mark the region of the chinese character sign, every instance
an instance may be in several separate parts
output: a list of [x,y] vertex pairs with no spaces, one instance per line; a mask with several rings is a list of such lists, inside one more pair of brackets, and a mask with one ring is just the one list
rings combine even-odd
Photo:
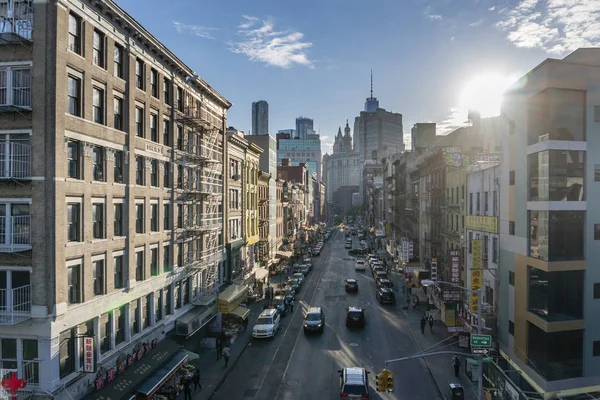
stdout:
[[94,342],[94,337],[83,337],[84,347],[84,372],[94,373],[95,369],[95,365]]
[[471,269],[481,269],[482,267],[482,240],[480,239],[476,239],[472,240],[472,256]]
[[431,280],[437,280],[437,258],[432,258],[431,263]]
[[460,285],[461,281],[461,250],[450,250],[450,268],[449,275],[450,273],[449,280],[450,282],[455,284]]
[[472,289],[471,298],[471,304],[470,308],[471,312],[476,313],[478,312],[478,297],[476,291],[481,288],[482,280],[482,269],[471,269],[471,291]]

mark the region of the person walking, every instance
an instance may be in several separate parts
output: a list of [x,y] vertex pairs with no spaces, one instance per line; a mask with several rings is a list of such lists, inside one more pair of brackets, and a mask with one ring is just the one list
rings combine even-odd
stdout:
[[192,400],[191,391],[191,378],[190,380],[189,378],[185,380],[184,385],[184,390],[185,400]]
[[222,355],[224,359],[225,363],[225,367],[229,366],[228,365],[229,360],[230,356],[230,350],[228,346],[226,344],[222,351]]
[[432,332],[433,327],[434,323],[434,320],[431,314],[430,313],[428,320],[429,325],[430,329],[431,334]]
[[420,323],[421,331],[423,335],[425,330],[426,324],[426,320],[425,316],[422,316]]
[[460,360],[458,356],[456,355],[454,355],[452,360],[452,364],[454,369],[455,378],[459,376],[460,364]]
[[193,377],[192,380],[194,384],[194,393],[196,392],[198,388],[202,389],[202,386],[200,382],[200,372],[198,368],[197,367],[194,371]]
[[220,359],[222,350],[223,348],[223,344],[221,339],[219,338],[217,338],[216,341],[216,345],[217,361]]

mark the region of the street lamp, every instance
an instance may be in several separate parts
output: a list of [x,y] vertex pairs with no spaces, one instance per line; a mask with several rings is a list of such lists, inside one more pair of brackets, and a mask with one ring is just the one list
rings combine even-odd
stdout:
[[[481,288],[477,289],[476,291],[463,287],[451,282],[441,281],[426,280],[422,280],[420,284],[426,288],[430,286],[436,286],[440,284],[443,284],[466,291],[472,294],[476,294],[478,303],[477,320],[477,328],[478,334],[482,334],[483,329],[482,324],[482,309],[481,292]],[[478,357],[478,398],[484,400],[483,385],[483,355],[479,354]],[[427,296],[428,300],[430,298]]]

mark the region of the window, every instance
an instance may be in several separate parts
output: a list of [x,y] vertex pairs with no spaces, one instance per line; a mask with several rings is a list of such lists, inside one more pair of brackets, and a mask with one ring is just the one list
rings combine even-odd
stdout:
[[515,280],[515,275],[513,271],[509,271],[509,285],[514,286]]
[[79,265],[68,266],[68,304],[77,304],[82,302],[82,297],[81,274],[81,266]]
[[600,224],[594,224],[594,240],[600,240]]
[[112,332],[111,325],[111,319],[109,313],[105,313],[100,316],[99,321],[99,327],[100,349],[100,353],[103,354],[110,350],[111,346],[111,336]]
[[594,299],[600,299],[600,283],[594,283],[593,289],[593,293]]
[[584,271],[579,270],[575,271],[563,271],[547,272],[528,265],[528,311],[549,322],[553,322],[575,320],[583,318],[583,301]]
[[157,115],[155,114],[150,114],[150,140],[157,143],[159,142],[158,135],[157,126],[158,122]]
[[600,341],[594,341],[593,344],[593,356],[595,357],[600,356]]
[[183,139],[183,128],[181,125],[177,125],[177,150],[183,150],[184,145],[183,144],[184,140]]
[[183,228],[183,221],[184,217],[183,212],[183,204],[177,204],[177,228]]
[[566,379],[579,378],[583,376],[584,330],[573,330],[554,332],[545,332],[529,321],[527,325],[522,328],[526,330],[527,334],[527,363],[541,376],[548,381],[553,381]]
[[152,293],[151,293],[141,299],[142,301],[142,325],[143,329],[145,329],[150,326],[151,321],[152,307],[151,299],[152,297]]
[[163,268],[164,272],[170,272],[172,268],[171,269],[170,252],[170,245],[169,247],[168,245],[163,247]]
[[105,35],[97,30],[94,30],[93,35],[93,63],[99,67],[104,68],[106,67],[105,62]]
[[155,322],[157,322],[161,320],[163,315],[163,309],[162,290],[158,290],[154,292],[154,306],[155,318]]
[[68,242],[82,242],[82,235],[81,212],[81,203],[67,203],[67,216]]
[[64,331],[59,334],[59,374],[61,379],[66,377],[75,371],[75,329],[71,329]]
[[489,210],[489,192],[484,192],[484,215],[487,215]]
[[82,43],[81,39],[82,35],[82,20],[77,14],[69,13],[68,40],[68,49],[80,55],[82,54]]
[[137,137],[144,137],[144,108],[139,106],[136,106],[135,114],[136,134]]
[[514,322],[509,320],[509,326],[508,330],[510,335],[514,336]]
[[181,288],[181,283],[179,282],[177,282],[174,287],[173,294],[174,292],[174,306],[176,310],[182,307],[180,294]]
[[105,289],[105,264],[104,260],[97,260],[92,262],[93,287],[94,295],[100,295],[105,294],[106,290]]
[[126,304],[114,310],[113,315],[113,320],[115,324],[115,345],[119,345],[121,343],[125,341],[125,328]]
[[118,44],[115,44],[114,51],[114,76],[121,78],[123,78],[123,60],[124,50],[122,46]]
[[156,98],[158,98],[159,94],[158,83],[158,73],[155,69],[151,69],[150,80],[151,91],[151,95]]
[[145,274],[144,267],[144,252],[143,250],[141,251],[137,251],[136,254],[136,281],[143,281],[144,279]]
[[565,150],[547,150],[528,155],[528,173],[529,187],[528,200],[533,201],[581,201],[585,200],[584,194],[585,190],[584,172],[585,168],[585,151]]
[[600,164],[595,164],[594,167],[594,180],[596,181],[600,181]]
[[75,116],[81,117],[81,79],[78,78],[71,75],[69,75],[67,85],[68,109],[68,113]]
[[105,104],[104,90],[97,87],[93,87],[93,121],[100,124],[104,124],[105,120],[105,111],[104,102]]
[[144,204],[142,203],[137,203],[136,205],[135,203],[136,215],[136,233],[144,233]]
[[143,61],[139,59],[137,59],[136,58],[135,65],[136,87],[142,90],[145,90],[144,79],[144,73],[145,65]]
[[492,253],[492,262],[494,263],[498,263],[498,259],[499,251],[498,246],[499,248],[498,238],[494,237],[492,239],[492,248],[493,246]]
[[473,232],[469,232],[468,235],[468,246],[469,254],[472,254],[472,248]]
[[92,164],[93,180],[98,181],[104,181],[104,149],[98,146],[94,146],[92,152]]
[[150,249],[150,268],[151,276],[158,276],[160,272],[159,270],[158,257],[158,247]]
[[171,225],[170,221],[171,213],[170,203],[164,203],[163,206],[163,229],[165,230],[169,230],[171,229]]
[[179,243],[177,246],[177,265],[181,268],[184,264],[183,247],[183,244]]
[[509,173],[509,185],[515,185],[515,171],[513,170],[512,169]]
[[585,215],[585,211],[529,211],[529,256],[547,261],[559,261],[584,260],[585,225],[584,223]]
[[124,208],[122,203],[116,203],[118,204],[114,204],[114,236],[117,237],[125,236],[124,233]]
[[163,176],[163,184],[164,188],[170,188],[171,186],[171,182],[170,178],[171,172],[171,163],[167,162],[164,163]]
[[480,213],[480,207],[481,201],[480,197],[481,193],[479,192],[477,192],[476,195],[476,212],[478,216]]
[[113,103],[114,109],[114,128],[123,131],[123,99],[120,97],[114,97]]
[[126,271],[124,265],[124,255],[118,255],[113,257],[114,277],[114,289],[120,289],[125,287],[126,277],[125,273]]
[[182,111],[183,111],[184,107],[183,90],[181,87],[177,87],[176,93],[177,93],[176,101],[177,105],[177,110]]
[[82,179],[80,167],[81,166],[80,143],[76,141],[69,141],[67,145],[67,167],[68,169],[67,173],[69,178],[78,179]]
[[183,189],[184,168],[182,165],[178,165],[177,168],[177,188],[179,189]]
[[165,78],[164,77],[163,84],[163,99],[166,104],[171,104],[171,83],[169,79]]
[[39,384],[39,364],[31,362],[38,359],[38,341],[34,339],[22,339],[23,355],[23,366],[25,370],[25,377],[29,379],[33,379],[33,383]]
[[150,163],[150,185],[154,187],[158,187],[159,186],[158,177],[158,160],[157,160],[152,159]]
[[171,144],[170,122],[170,121],[166,119],[164,119],[163,122],[163,144],[166,146],[170,146]]
[[114,182],[117,183],[123,183],[123,152],[121,151],[114,151]]
[[473,193],[469,193],[469,215],[473,215]]
[[158,204],[154,203],[156,204],[151,204],[150,227],[151,232],[158,232]]
[[139,316],[138,300],[134,300],[129,303],[130,325],[130,331],[132,336],[137,334],[141,332],[140,315]]
[[184,279],[182,282],[182,299],[183,305],[189,304],[190,299],[189,298],[189,281],[188,279]]
[[105,239],[105,228],[104,207],[104,203],[93,203],[92,206],[92,212],[93,234],[93,239]]
[[509,221],[509,235],[515,235],[515,222],[513,221]]
[[144,185],[145,183],[145,162],[144,157],[140,156],[136,156],[136,184],[139,185]]
[[555,88],[548,88],[529,98],[527,108],[527,133],[528,145],[547,140],[580,141],[586,141],[586,90]]

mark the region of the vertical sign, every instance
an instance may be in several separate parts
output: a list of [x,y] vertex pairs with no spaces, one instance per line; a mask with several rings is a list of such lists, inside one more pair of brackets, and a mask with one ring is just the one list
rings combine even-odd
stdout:
[[94,337],[87,336],[83,338],[84,346],[84,372],[91,373],[95,372],[95,362],[94,341]]
[[248,249],[248,269],[247,273],[248,273],[254,269],[254,245],[250,245]]
[[411,258],[413,257],[413,243],[414,242],[410,241],[408,243],[408,257]]
[[481,288],[482,282],[482,239],[476,239],[472,241],[472,246],[471,279],[471,303],[470,308],[471,312],[476,313],[478,312],[478,297],[475,292]]
[[476,239],[472,240],[472,253],[471,260],[472,258],[471,267],[472,270],[481,269],[482,267],[482,240],[480,239]]
[[449,281],[455,284],[460,285],[461,281],[461,250],[450,250],[450,272]]
[[437,280],[437,258],[433,257],[431,261],[431,280]]

